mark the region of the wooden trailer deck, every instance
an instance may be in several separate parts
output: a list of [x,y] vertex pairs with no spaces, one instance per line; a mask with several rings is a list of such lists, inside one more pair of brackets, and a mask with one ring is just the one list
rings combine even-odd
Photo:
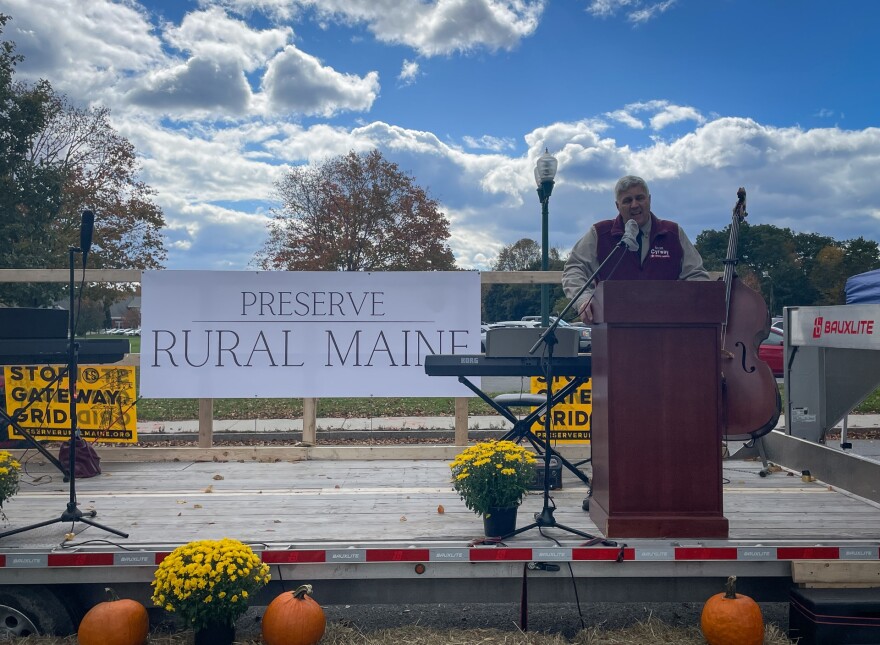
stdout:
[[[531,529],[498,545],[472,545],[482,534],[482,520],[466,509],[449,484],[448,455],[459,450],[451,447],[424,448],[434,459],[315,459],[272,461],[265,452],[261,460],[129,462],[102,462],[103,475],[75,482],[80,509],[97,511],[95,521],[130,535],[125,539],[83,523],[57,523],[0,538],[0,584],[129,584],[127,593],[147,598],[156,563],[172,548],[194,539],[232,537],[253,545],[273,567],[273,580],[321,580],[328,603],[431,601],[437,598],[516,600],[525,566],[532,576],[531,601],[567,601],[572,593],[571,584],[559,584],[559,576],[577,578],[582,599],[613,601],[690,601],[706,599],[727,575],[739,575],[742,590],[762,601],[785,601],[790,586],[792,560],[877,560],[880,543],[880,504],[784,469],[761,478],[761,462],[730,458],[723,463],[724,513],[731,525],[728,540],[619,540],[617,545],[584,546],[585,539],[555,528]],[[4,506],[8,530],[60,517],[70,499],[68,486],[51,466],[29,462],[21,492]],[[582,507],[587,488],[565,470],[563,490],[552,491],[556,522],[600,537],[600,533]],[[517,526],[528,525],[544,501],[538,490],[521,506]]]
[[[313,542],[375,543],[392,541],[461,542],[463,546],[482,534],[482,520],[467,509],[450,486],[448,462],[440,460],[389,460],[325,461],[310,460],[289,462],[203,462],[103,463],[103,475],[75,482],[81,510],[97,509],[96,521],[131,534],[119,544],[172,545],[195,539],[233,537],[249,542],[290,544]],[[730,540],[711,543],[782,542],[877,541],[880,536],[880,506],[819,482],[803,482],[799,472],[783,471],[760,478],[760,462],[726,460],[724,466],[724,512],[730,523]],[[7,530],[53,518],[64,510],[70,494],[58,471],[48,467],[30,467],[27,473],[37,479],[36,484],[24,483],[21,492],[5,505]],[[551,491],[558,522],[595,535],[602,535],[580,506],[588,489],[565,471],[563,490]],[[57,547],[71,527],[60,524],[3,538],[0,549]],[[542,508],[543,492],[533,491],[520,509],[518,527],[530,521],[532,513]],[[109,537],[106,533],[78,523],[76,541]],[[510,545],[543,540],[539,535],[526,532],[509,540]],[[578,543],[584,540],[560,531],[547,531],[562,542]]]

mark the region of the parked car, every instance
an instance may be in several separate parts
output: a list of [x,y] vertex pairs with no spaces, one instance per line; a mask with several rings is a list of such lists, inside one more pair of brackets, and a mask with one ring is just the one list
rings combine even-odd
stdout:
[[587,353],[591,352],[591,327],[583,322],[579,321],[574,323],[569,324],[570,328],[580,329],[579,344],[579,353]]
[[488,324],[491,329],[502,327],[527,328],[540,327],[540,322],[532,320],[506,320]]
[[771,329],[776,329],[782,332],[784,331],[783,322],[783,317],[773,317],[771,321]]
[[769,365],[773,373],[774,377],[779,378],[783,377],[784,353],[784,339],[783,334],[779,329],[771,328],[769,336],[760,344],[758,351],[758,357]]
[[[531,315],[529,316],[525,316],[521,318],[522,321],[541,322],[542,317],[538,315]],[[553,316],[548,316],[548,318],[551,323],[556,321],[557,317]],[[561,324],[566,324],[566,321],[563,320]]]

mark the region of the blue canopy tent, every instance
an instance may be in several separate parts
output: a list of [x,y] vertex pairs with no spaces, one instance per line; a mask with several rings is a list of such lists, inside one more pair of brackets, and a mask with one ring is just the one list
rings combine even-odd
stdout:
[[845,284],[846,304],[880,304],[880,269],[876,269],[871,271],[849,277]]

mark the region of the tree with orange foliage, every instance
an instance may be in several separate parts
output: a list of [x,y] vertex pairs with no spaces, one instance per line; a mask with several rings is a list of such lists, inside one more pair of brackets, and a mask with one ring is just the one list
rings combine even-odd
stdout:
[[313,166],[301,166],[291,169],[275,186],[281,205],[268,225],[269,237],[263,249],[256,254],[255,260],[260,267],[267,270],[334,271],[398,271],[455,270],[454,257],[446,241],[450,238],[449,223],[436,201],[396,164],[386,160],[377,149],[365,154],[349,153]]

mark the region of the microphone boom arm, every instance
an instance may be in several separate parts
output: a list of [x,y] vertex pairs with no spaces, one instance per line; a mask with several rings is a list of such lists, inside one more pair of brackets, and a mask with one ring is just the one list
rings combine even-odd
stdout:
[[596,269],[590,277],[585,282],[575,295],[570,299],[568,303],[555,319],[539,337],[528,353],[532,356],[541,344],[547,342],[548,337],[555,332],[564,316],[568,313],[574,304],[586,290],[603,268],[615,254],[616,249],[628,249],[627,239],[625,235],[621,240]]

